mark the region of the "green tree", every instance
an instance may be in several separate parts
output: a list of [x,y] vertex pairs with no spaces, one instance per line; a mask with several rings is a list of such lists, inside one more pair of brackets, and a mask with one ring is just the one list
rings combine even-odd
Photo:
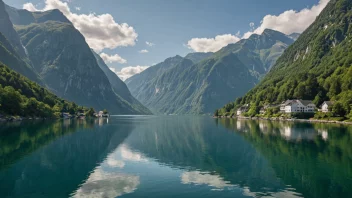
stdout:
[[339,102],[337,102],[333,105],[332,112],[334,115],[335,116],[344,116],[346,112],[345,113],[345,109],[344,109],[342,104]]
[[88,108],[90,109],[86,112],[86,116],[91,117],[93,117],[95,112],[93,108]]
[[219,115],[219,110],[215,110],[214,115],[216,117],[220,116]]

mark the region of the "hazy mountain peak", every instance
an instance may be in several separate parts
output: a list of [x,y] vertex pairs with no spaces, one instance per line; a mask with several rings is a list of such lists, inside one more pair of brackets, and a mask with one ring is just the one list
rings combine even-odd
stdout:
[[193,52],[195,53],[190,53],[185,56],[185,58],[190,60],[194,62],[192,63],[197,63],[209,57],[215,53],[211,52],[206,53],[200,52]]
[[68,23],[72,24],[71,23],[67,18],[60,10],[56,9],[45,11],[43,12],[39,11],[35,12],[31,12],[27,10],[14,8],[5,4],[5,8],[7,12],[9,15],[10,19],[14,25],[28,25],[32,23],[43,23],[49,21],[54,21]]

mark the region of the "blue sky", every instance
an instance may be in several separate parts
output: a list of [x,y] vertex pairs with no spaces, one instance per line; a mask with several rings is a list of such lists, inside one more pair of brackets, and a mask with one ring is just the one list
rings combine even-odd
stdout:
[[[280,30],[286,33],[297,32],[302,32],[312,21],[325,5],[328,0],[215,0],[177,0],[173,1],[161,0],[61,0],[62,2],[66,2],[71,12],[78,15],[83,14],[95,13],[98,16],[102,14],[110,14],[117,24],[127,23],[129,28],[133,28],[132,40],[134,40],[134,45],[130,42],[124,46],[117,44],[113,47],[96,50],[100,53],[104,53],[110,56],[117,54],[127,62],[115,59],[109,59],[113,61],[106,61],[109,66],[119,71],[121,68],[129,66],[149,66],[162,61],[166,58],[177,55],[183,56],[194,51],[215,51],[220,47],[229,43],[234,42],[243,37],[244,33],[249,32],[260,33],[261,29],[269,27],[275,29]],[[55,2],[60,0],[3,0],[4,2],[14,7],[22,8],[25,3],[32,3],[35,8],[41,10],[46,6],[45,1]],[[276,17],[268,17],[265,21],[266,25],[260,25],[263,18],[268,15],[278,16]],[[299,20],[299,17],[303,17],[308,19],[301,24],[293,20]],[[228,35],[214,40],[209,40],[219,35]],[[320,4],[324,4],[314,10],[312,6]],[[150,47],[145,42],[150,42],[156,44]],[[294,10],[285,14],[279,18],[281,14],[289,10]],[[146,49],[149,53],[139,53]],[[302,12],[300,11],[306,7],[306,11]],[[254,23],[254,26],[250,27],[250,23]],[[193,38],[205,38],[198,40]]]

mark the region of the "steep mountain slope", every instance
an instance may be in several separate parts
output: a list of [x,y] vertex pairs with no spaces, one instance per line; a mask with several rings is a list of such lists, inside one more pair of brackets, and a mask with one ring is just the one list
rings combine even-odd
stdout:
[[27,58],[20,57],[16,51],[11,44],[0,31],[0,54],[1,54],[0,58],[0,62],[1,62],[7,65],[11,65],[11,69],[12,69],[19,73],[24,75],[29,78],[29,79],[42,85],[43,85],[43,83],[40,77],[29,64],[25,61],[26,59]]
[[5,12],[5,7],[4,3],[0,0],[0,52],[1,56],[0,57],[0,61],[7,65],[10,65],[11,68],[20,73],[28,77],[29,79],[34,81],[43,85],[43,84],[39,76],[31,65],[29,60],[25,52],[19,37],[12,24],[6,11]]
[[[230,44],[219,51],[204,59],[195,63],[185,57],[175,65],[167,67],[164,72],[148,72],[156,66],[150,68],[126,81],[126,83],[135,97],[145,105],[152,110],[159,113],[174,114],[196,114],[211,113],[217,108],[223,104],[235,99],[235,98],[244,94],[258,83],[261,77],[268,71],[278,58],[289,45],[293,43],[293,40],[287,36],[279,32],[271,30],[265,30],[262,35],[253,35],[248,39],[242,40],[235,44]],[[145,79],[146,71],[148,74],[141,88],[136,86],[136,81],[140,81],[142,75]]]
[[139,98],[144,98],[145,90],[146,92],[148,88],[149,90],[149,85],[152,84],[155,79],[156,76],[160,75],[164,72],[168,70],[169,68],[173,67],[179,63],[183,58],[182,57],[177,55],[177,56],[170,58],[166,59],[165,61],[154,66],[150,67],[142,72],[143,73],[137,74],[135,75],[126,80],[125,82],[127,85],[133,96],[134,96],[138,99]]
[[[41,77],[46,85],[54,94],[83,106],[92,106],[97,110],[106,109],[113,114],[144,114],[148,112],[139,105],[131,104],[120,96],[119,90],[113,90],[108,78],[99,66],[95,57],[85,40],[83,36],[65,17],[60,11],[55,10],[39,13],[40,12],[33,13],[12,8],[7,8],[11,10],[10,15],[14,22],[20,22],[15,27],[17,32],[20,36],[22,43],[25,47],[29,58],[36,71]],[[32,14],[32,18],[27,15]],[[135,109],[135,106],[140,109]]]
[[103,72],[104,72],[108,79],[115,93],[119,95],[122,99],[127,101],[133,108],[141,113],[146,114],[151,114],[151,111],[144,106],[137,100],[133,97],[126,85],[114,72],[112,72],[99,55],[93,51],[92,51],[96,59],[99,66]]
[[279,103],[284,100],[294,98],[298,98],[314,100],[315,104],[319,105],[325,100],[332,100],[337,101],[334,106],[338,106],[341,116],[350,113],[352,101],[352,35],[352,1],[348,0],[331,0],[316,20],[298,39],[294,44],[287,49],[261,83],[241,98],[234,104],[235,108],[240,104],[252,103],[250,114],[256,114],[261,106],[267,103]]
[[15,30],[14,31],[13,25],[10,20],[9,17],[9,16],[5,10],[5,5],[2,0],[0,0],[0,31],[10,42],[17,53],[22,57],[26,56],[25,51],[22,45],[19,37]]

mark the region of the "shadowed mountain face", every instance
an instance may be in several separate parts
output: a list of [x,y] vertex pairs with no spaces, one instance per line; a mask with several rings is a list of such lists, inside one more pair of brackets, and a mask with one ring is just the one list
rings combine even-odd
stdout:
[[216,109],[225,103],[231,101],[244,94],[258,83],[262,76],[268,72],[277,59],[283,52],[294,40],[279,32],[267,29],[260,35],[253,35],[249,38],[227,46],[215,53],[200,53],[190,54],[183,58],[178,56],[168,59],[157,65],[149,68],[138,75],[132,77],[125,82],[135,97],[154,112],[166,114],[196,114],[211,113]]
[[107,77],[111,85],[114,92],[119,95],[122,99],[126,101],[137,111],[141,113],[146,115],[151,114],[151,111],[141,104],[138,100],[133,97],[126,85],[114,72],[112,72],[99,55],[93,51],[92,51],[95,57],[100,68],[104,73]]
[[22,45],[19,37],[15,30],[14,30],[12,22],[11,22],[8,14],[5,9],[5,5],[2,0],[0,2],[0,31],[10,42],[15,50],[20,56],[20,57],[24,57],[25,55],[25,51]]
[[[34,81],[40,82],[56,95],[60,97],[76,103],[82,106],[92,107],[98,110],[106,109],[112,114],[150,114],[150,111],[142,105],[134,98],[130,95],[126,86],[116,75],[112,77],[105,67],[100,67],[101,65],[106,66],[99,57],[95,57],[85,40],[83,36],[59,10],[52,10],[44,12],[30,12],[25,10],[21,10],[6,6],[6,11],[2,0],[0,8],[4,16],[0,16],[0,25],[5,25],[13,28],[10,34],[8,28],[4,30],[0,30],[10,42],[3,42],[5,47],[0,46],[0,50],[7,51],[7,57],[1,57],[0,60],[16,71]],[[24,57],[20,56],[20,49],[8,47],[21,45],[21,49],[26,50]],[[16,32],[14,29],[10,20],[15,24]],[[10,35],[8,39],[6,35]]]
[[14,70],[27,77],[31,80],[43,85],[43,83],[41,79],[32,66],[30,61],[28,58],[19,36],[15,30],[13,26],[5,9],[5,4],[0,0],[0,55],[1,53],[0,60],[1,62],[9,66]]

